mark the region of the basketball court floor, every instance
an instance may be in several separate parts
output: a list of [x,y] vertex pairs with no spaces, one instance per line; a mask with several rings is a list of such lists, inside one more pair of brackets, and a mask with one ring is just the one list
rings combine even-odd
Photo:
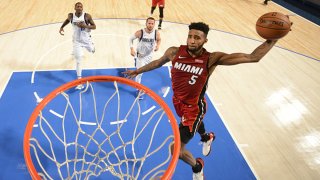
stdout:
[[[319,27],[307,21],[300,20],[298,16],[293,16],[294,25],[298,26],[304,23],[317,29],[300,36],[301,30],[296,28],[265,56],[262,61],[256,64],[248,64],[218,67],[210,79],[207,93],[208,109],[205,119],[206,129],[215,132],[217,136],[216,140],[213,144],[213,150],[208,157],[203,157],[205,161],[205,173],[206,179],[318,179],[320,175],[320,166],[319,159],[320,149],[319,108],[320,104],[319,57],[317,46],[308,50],[298,48],[309,41],[312,45],[315,41],[314,34],[320,31]],[[47,20],[15,29],[8,26],[0,35],[0,57],[2,64],[2,69],[0,96],[0,111],[1,115],[0,138],[1,147],[0,154],[0,179],[30,179],[23,155],[23,136],[26,124],[39,98],[43,98],[50,92],[59,86],[76,78],[72,56],[71,25],[65,26],[65,36],[59,35],[58,30],[67,13],[72,11],[73,2],[68,4],[64,9],[60,20]],[[86,53],[82,65],[84,69],[84,76],[97,75],[110,75],[119,76],[124,69],[133,67],[134,63],[129,53],[128,41],[130,35],[137,30],[144,27],[144,16],[139,14],[133,18],[126,14],[121,16],[115,14],[102,17],[97,14],[93,17],[98,28],[91,33],[96,47],[96,54],[90,54]],[[204,46],[208,51],[237,52],[244,52],[249,53],[263,41],[260,37],[248,35],[246,31],[238,33],[235,26],[228,30],[213,25],[208,36],[209,42]],[[205,18],[209,13],[200,15],[190,10],[191,17],[170,14],[161,31],[162,43],[159,51],[155,53],[154,58],[160,57],[168,47],[185,44],[189,21],[200,21],[205,20],[212,25],[211,21]],[[143,75],[143,84],[150,88],[165,100],[172,109],[171,91],[163,98],[163,92],[170,84],[169,68],[171,63],[161,68]],[[192,175],[190,167],[179,160],[173,179],[191,179]],[[237,2],[241,7],[250,4],[258,14],[273,10],[289,12],[285,9],[272,4],[263,11],[256,1]],[[201,157],[201,146],[197,135],[187,147],[197,157]],[[182,8],[192,9],[189,2],[185,3],[168,2],[167,13]],[[292,42],[309,33],[306,40],[298,44],[291,46]],[[149,108],[147,98],[141,101],[142,112]],[[93,6],[89,1],[84,1],[84,10],[91,11]],[[146,1],[143,5],[147,13],[149,2]],[[221,2],[214,2],[219,4],[222,9],[227,7]],[[235,1],[226,3],[231,6]],[[128,98],[135,95],[128,93]],[[50,6],[54,9],[60,9],[55,6]],[[78,93],[78,91],[73,91],[69,93]],[[119,8],[116,4],[113,8]]]

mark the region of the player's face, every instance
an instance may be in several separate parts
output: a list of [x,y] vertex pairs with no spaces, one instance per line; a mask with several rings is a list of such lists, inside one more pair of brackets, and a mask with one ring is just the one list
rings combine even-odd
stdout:
[[76,13],[82,13],[83,9],[83,5],[81,3],[77,3],[76,5],[75,3],[75,9]]
[[146,28],[150,31],[152,31],[155,25],[155,21],[151,19],[148,19],[146,23]]
[[207,39],[205,33],[199,30],[198,30],[193,29],[189,30],[187,42],[187,48],[189,52],[194,53],[195,53],[200,50],[207,41]]

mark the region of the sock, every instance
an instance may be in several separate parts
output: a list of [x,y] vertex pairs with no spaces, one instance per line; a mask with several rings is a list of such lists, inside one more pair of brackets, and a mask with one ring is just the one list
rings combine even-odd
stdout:
[[151,7],[151,15],[152,15],[154,11],[156,8],[157,7]]
[[82,71],[80,65],[80,64],[78,61],[76,64],[76,70],[78,79],[80,79],[82,76]]
[[207,142],[210,138],[210,137],[209,133],[204,133],[206,134],[202,134],[201,137],[201,141],[203,142]]
[[159,25],[157,26],[161,27],[161,26],[163,19],[159,19]]
[[192,168],[193,172],[195,173],[199,173],[202,169],[202,167],[201,163],[197,162],[196,161],[196,165],[193,167]]

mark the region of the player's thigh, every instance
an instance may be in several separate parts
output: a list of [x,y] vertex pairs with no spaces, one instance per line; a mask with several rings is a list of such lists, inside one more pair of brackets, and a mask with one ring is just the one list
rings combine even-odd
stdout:
[[159,0],[152,0],[152,7],[158,6],[157,5]]
[[73,54],[76,58],[79,57],[83,56],[82,45],[80,42],[74,42],[73,45]]
[[89,52],[93,53],[95,50],[94,44],[91,42],[87,42],[89,43],[85,43],[83,47]]
[[160,7],[164,7],[165,5],[165,0],[159,0],[158,3],[159,8]]
[[188,126],[184,126],[181,122],[179,125],[180,138],[181,142],[184,142],[182,143],[186,144],[193,138],[194,134],[193,132],[190,132],[190,130]]

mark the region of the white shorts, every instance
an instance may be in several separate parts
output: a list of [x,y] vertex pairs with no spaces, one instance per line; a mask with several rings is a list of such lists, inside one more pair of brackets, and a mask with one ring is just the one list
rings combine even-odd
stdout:
[[136,63],[135,61],[135,67],[138,68],[139,68],[145,65],[150,63],[152,60],[152,54],[142,57],[136,57],[135,59]]
[[73,55],[77,58],[75,59],[80,59],[76,57],[80,57],[84,55],[82,48],[84,48],[89,52],[94,53],[95,49],[93,42],[92,43],[91,39],[86,42],[82,42],[76,41],[73,42]]

